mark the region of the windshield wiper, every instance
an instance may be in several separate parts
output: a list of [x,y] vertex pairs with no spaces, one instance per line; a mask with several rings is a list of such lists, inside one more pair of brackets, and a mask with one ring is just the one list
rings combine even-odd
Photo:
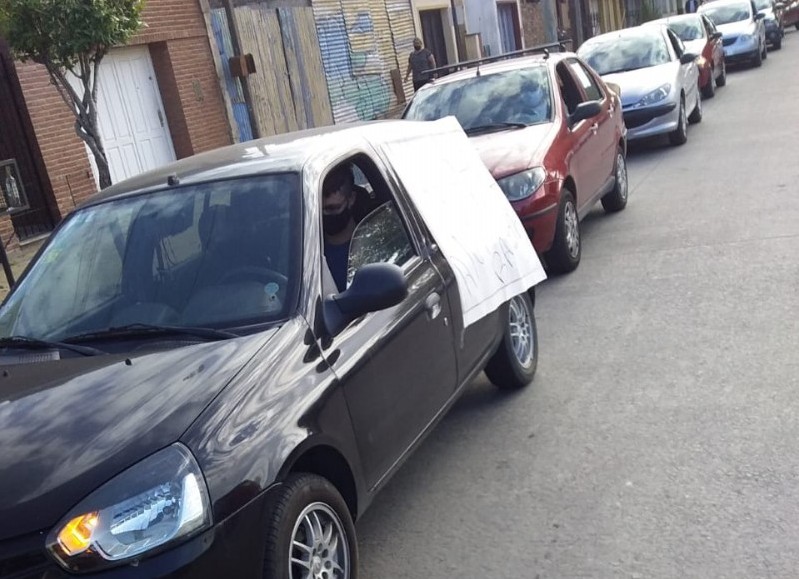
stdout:
[[468,135],[469,135],[481,132],[485,132],[496,131],[513,128],[525,128],[530,126],[524,123],[512,122],[504,122],[500,123],[494,123],[470,127],[464,131]]
[[201,327],[191,327],[135,323],[77,335],[64,339],[69,342],[85,341],[108,338],[122,338],[153,335],[153,334],[164,335],[172,334],[187,335],[210,340],[222,340],[240,337],[237,334],[223,330]]
[[31,349],[62,349],[78,353],[84,356],[94,356],[104,354],[104,352],[95,348],[70,344],[64,342],[50,341],[24,336],[11,336],[9,337],[0,338],[0,348]]

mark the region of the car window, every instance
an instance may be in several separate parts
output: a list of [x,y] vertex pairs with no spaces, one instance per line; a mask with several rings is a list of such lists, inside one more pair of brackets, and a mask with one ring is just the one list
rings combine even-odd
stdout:
[[701,18],[706,31],[708,37],[712,36],[716,31],[715,25],[707,17],[703,16]]
[[426,87],[416,94],[404,116],[408,120],[436,120],[450,115],[454,115],[467,133],[488,127],[511,123],[530,125],[548,122],[552,119],[551,91],[547,66],[539,65],[513,70],[483,75]]
[[671,61],[671,56],[665,40],[658,29],[651,31],[636,30],[620,34],[615,33],[594,38],[584,43],[578,50],[577,54],[600,75],[612,74],[645,68],[667,63]]
[[82,333],[103,331],[109,328],[136,323],[187,326],[209,325],[228,327],[281,318],[287,314],[297,286],[299,255],[301,244],[299,175],[281,174],[185,186],[109,201],[76,211],[57,232],[0,312],[0,336],[20,335],[58,341]]
[[667,28],[667,35],[671,43],[677,58],[680,58],[685,52],[685,46],[680,38],[671,30]]
[[416,253],[410,240],[396,208],[392,202],[386,202],[363,219],[356,227],[350,245],[347,273],[347,286],[351,283],[356,272],[365,265],[375,263],[389,263],[401,266],[407,263]]
[[761,11],[759,10],[764,10],[771,9],[772,7],[772,0],[754,0],[754,3],[756,10]]
[[735,22],[748,21],[752,16],[752,8],[750,3],[742,0],[741,2],[729,3],[710,3],[706,4],[701,7],[702,12],[717,26],[723,25]]
[[573,73],[574,77],[580,84],[588,100],[602,100],[604,96],[602,91],[591,74],[586,70],[582,64],[575,60],[571,60],[567,63]]
[[584,99],[575,79],[574,79],[566,62],[560,62],[556,67],[557,80],[560,91],[561,97],[566,106],[567,111],[570,115],[575,111],[577,107]]
[[670,20],[668,24],[669,28],[676,34],[679,39],[685,42],[701,39],[705,37],[705,31],[702,19],[697,17]]

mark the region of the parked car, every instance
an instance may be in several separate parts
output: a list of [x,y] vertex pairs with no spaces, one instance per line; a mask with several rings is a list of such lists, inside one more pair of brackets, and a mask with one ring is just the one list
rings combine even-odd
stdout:
[[728,64],[738,62],[748,62],[757,67],[761,66],[767,55],[766,35],[764,22],[765,16],[759,13],[753,9],[753,3],[749,0],[716,0],[700,6],[698,12],[708,17],[722,33],[722,38],[726,60]]
[[[77,209],[57,228],[0,308],[0,519],[0,573],[5,578],[64,578],[83,574],[106,578],[254,578],[357,577],[357,547],[353,521],[482,368],[501,388],[522,388],[534,377],[538,356],[533,286],[544,273],[520,223],[455,122],[432,124],[394,122],[322,129],[245,143],[189,158],[114,186]],[[323,255],[323,181],[356,167],[366,178],[375,208],[356,225],[349,247],[350,285],[338,293]],[[453,222],[450,207],[459,197],[471,200],[457,212],[465,222]],[[461,230],[483,224],[465,240]]]
[[698,55],[697,64],[699,71],[699,87],[703,97],[708,98],[714,97],[717,86],[726,86],[726,64],[722,42],[722,35],[711,21],[704,15],[694,13],[665,18],[653,21],[646,25],[667,25],[683,42],[687,52]]
[[778,50],[782,48],[782,40],[784,36],[784,29],[781,16],[782,12],[777,6],[775,0],[753,0],[758,13],[763,15],[763,19],[765,27],[767,45],[770,45],[773,49]]
[[628,130],[628,139],[632,140],[667,134],[672,145],[683,145],[688,139],[687,123],[699,123],[702,119],[702,105],[698,83],[699,73],[697,63],[698,55],[687,51],[682,41],[665,25],[651,26],[645,25],[600,35],[590,39],[581,46],[577,53],[605,80],[620,86],[624,120]]
[[778,2],[778,9],[780,12],[781,16],[780,16],[783,27],[795,26],[796,29],[799,30],[799,0],[786,0],[783,2]]
[[547,53],[517,57],[496,62],[476,61],[467,68],[438,79],[417,92],[402,115],[407,119],[428,121],[454,115],[479,152],[483,162],[497,181],[524,225],[537,252],[543,255],[551,271],[563,273],[574,270],[579,264],[582,252],[580,222],[599,200],[608,213],[625,209],[628,193],[626,158],[626,130],[621,117],[619,97],[573,53]]

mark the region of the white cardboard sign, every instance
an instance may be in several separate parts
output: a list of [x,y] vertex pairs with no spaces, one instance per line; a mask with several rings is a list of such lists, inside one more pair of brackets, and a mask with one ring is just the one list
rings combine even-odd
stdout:
[[471,325],[513,297],[522,293],[546,278],[542,265],[518,217],[453,116],[433,122],[406,122],[382,126],[378,137],[369,141],[386,154],[444,255],[454,270],[463,309],[464,327]]

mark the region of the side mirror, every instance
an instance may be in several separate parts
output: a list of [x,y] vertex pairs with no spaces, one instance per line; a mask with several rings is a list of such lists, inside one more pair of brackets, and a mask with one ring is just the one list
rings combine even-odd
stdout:
[[347,290],[326,299],[324,303],[324,315],[327,328],[331,335],[335,335],[341,332],[350,322],[367,313],[383,310],[398,304],[406,298],[408,293],[407,282],[401,268],[397,265],[385,263],[374,263],[362,266],[355,274],[351,284]]
[[600,114],[602,107],[599,101],[594,100],[586,102],[580,103],[570,117],[571,124],[575,125],[580,122],[594,117]]
[[680,58],[680,63],[684,65],[686,64],[690,64],[694,62],[695,62],[698,57],[697,54],[685,52]]
[[718,40],[722,38],[722,33],[718,31],[714,31],[710,36],[711,40]]
[[759,21],[764,19],[766,14],[758,12],[755,16],[754,19],[755,21]]

